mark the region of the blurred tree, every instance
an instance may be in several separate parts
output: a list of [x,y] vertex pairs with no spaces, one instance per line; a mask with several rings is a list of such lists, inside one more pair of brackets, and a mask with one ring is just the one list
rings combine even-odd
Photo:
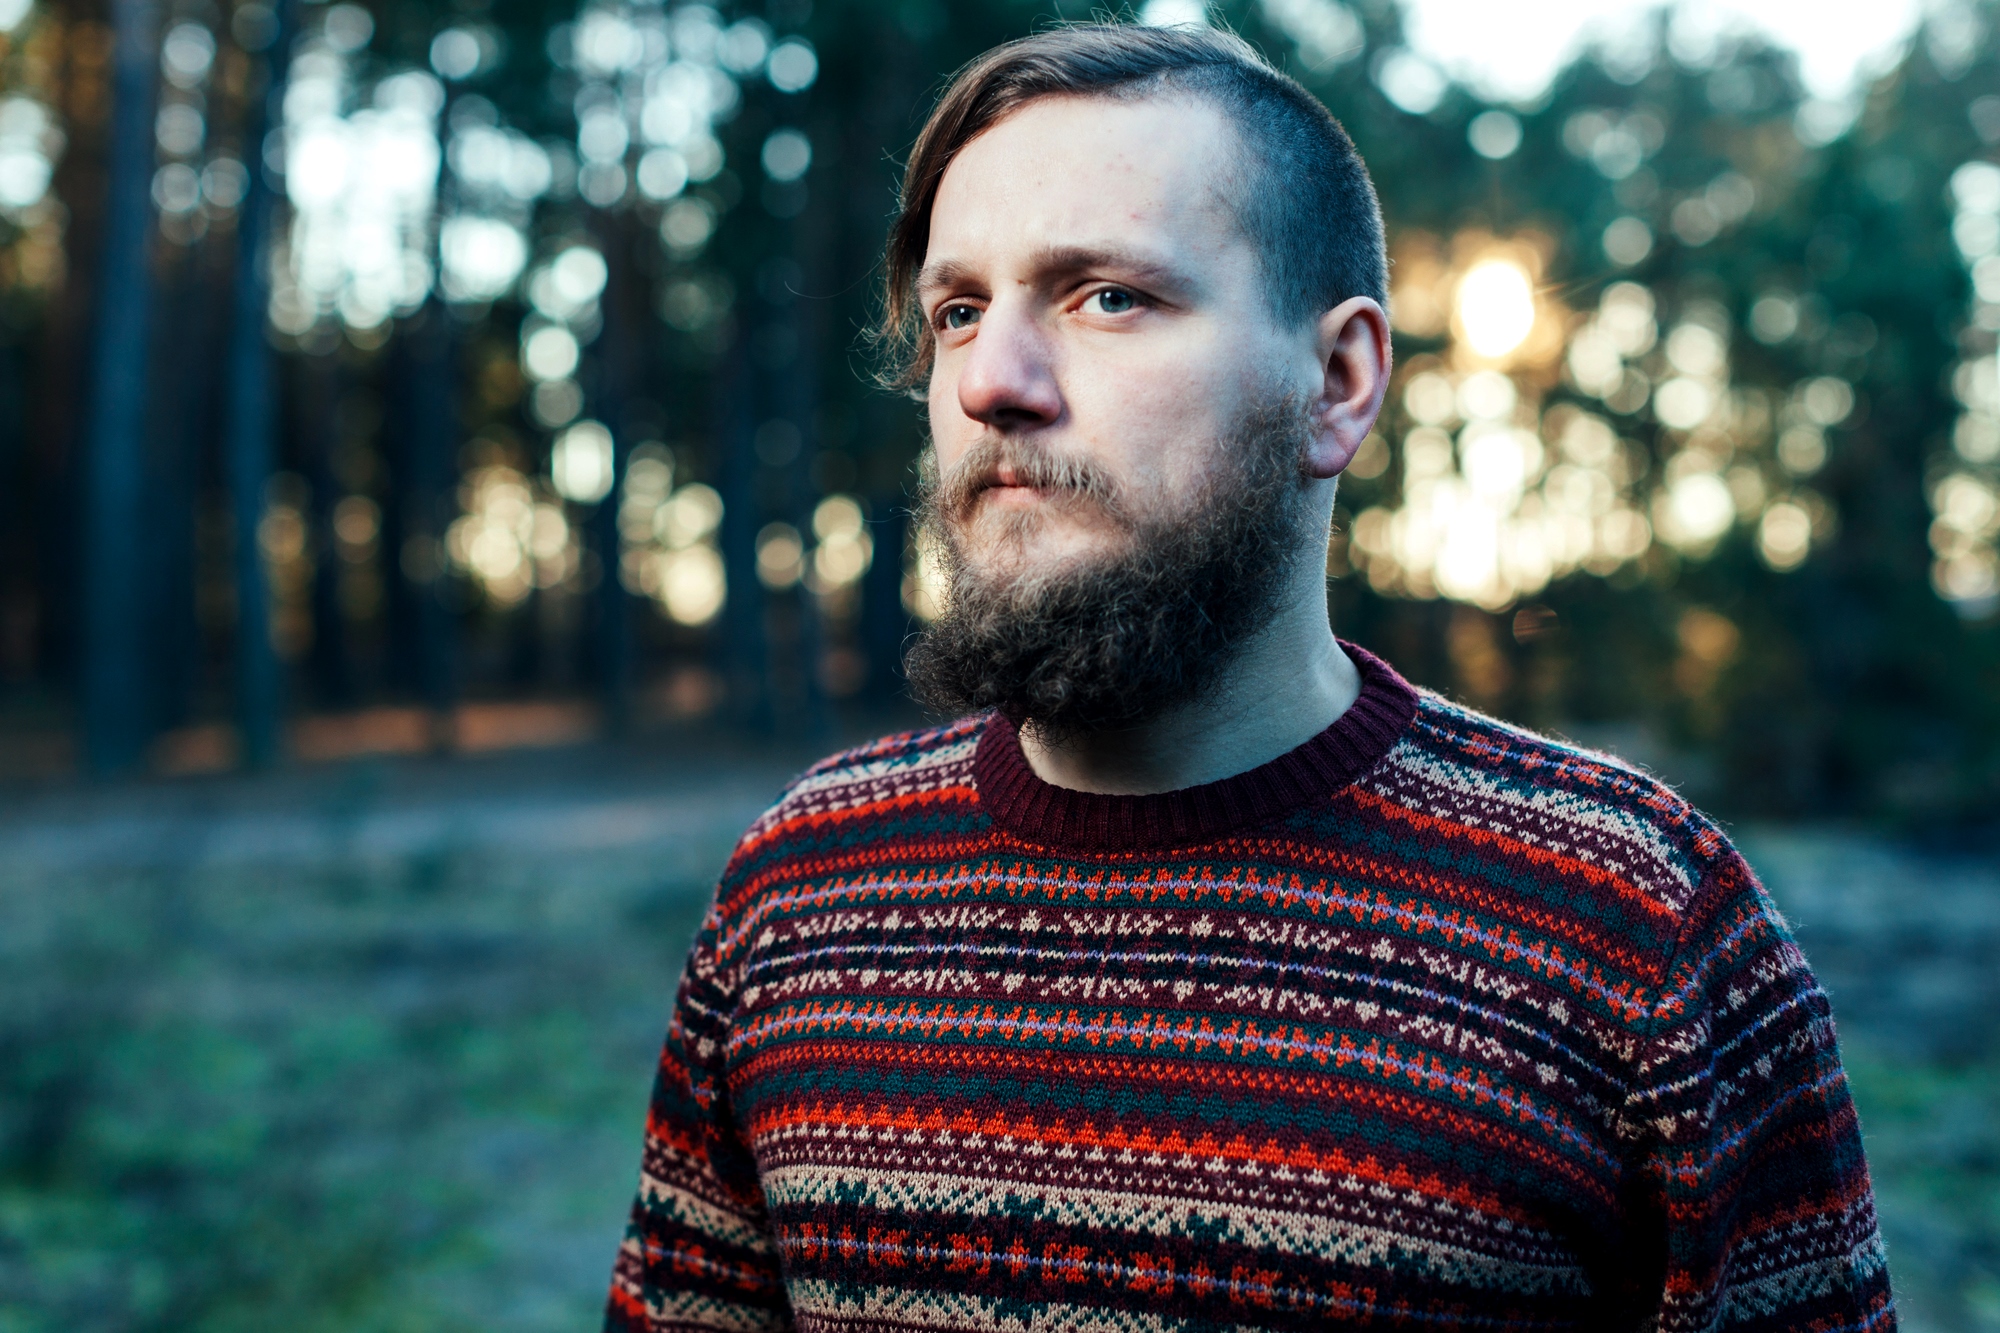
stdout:
[[150,268],[152,151],[158,9],[153,0],[115,0],[112,9],[114,27],[111,150],[107,174],[108,217],[99,277],[88,432],[88,503],[83,528],[86,614],[82,680],[87,751],[91,768],[101,774],[120,773],[137,765],[149,735],[151,716],[144,637],[144,609],[136,595],[148,520],[144,496],[146,419],[153,284]]
[[245,760],[255,768],[273,764],[280,756],[283,689],[272,638],[264,534],[268,488],[276,452],[279,422],[272,355],[266,335],[273,209],[262,150],[276,111],[283,107],[295,0],[279,0],[267,19],[248,24],[241,40],[254,58],[241,139],[246,170],[237,219],[237,261],[228,348],[224,432],[227,481],[234,519],[236,631],[236,712]]
[[[1379,437],[1346,478],[1329,570],[1339,624],[1425,681],[1479,704],[1659,763],[1725,809],[1978,818],[2000,791],[2000,658],[1994,610],[2000,409],[1990,292],[2000,294],[2000,168],[1981,176],[2000,130],[1992,7],[1942,9],[1851,120],[1804,94],[1791,55],[1745,37],[1675,54],[1665,18],[1575,62],[1532,107],[1488,103],[1411,52],[1387,0],[1232,0],[1209,9],[1299,76],[1345,123],[1375,170],[1392,230],[1399,373]],[[923,425],[917,405],[872,388],[866,344],[900,157],[947,72],[985,48],[1085,5],[774,0],[722,9],[624,0],[497,0],[485,5],[312,6],[290,48],[299,75],[284,105],[285,195],[268,273],[268,335],[287,360],[340,361],[338,374],[288,377],[278,447],[279,495],[317,534],[272,579],[285,660],[347,643],[360,697],[413,697],[444,717],[463,694],[570,689],[585,662],[615,726],[732,695],[736,717],[796,731],[850,697],[893,698],[901,648],[929,586],[905,512]],[[322,669],[294,683],[307,707],[346,698]],[[218,63],[247,69],[243,0]]]
[[[1955,406],[1944,393],[1967,316],[1964,268],[1951,245],[1947,182],[1962,162],[1991,152],[1974,141],[1966,111],[1992,86],[1992,22],[1932,22],[1897,69],[1876,82],[1852,131],[1827,134],[1826,109],[1803,97],[1792,56],[1745,37],[1687,64],[1669,56],[1664,15],[1646,43],[1576,63],[1536,109],[1497,108],[1406,72],[1386,14],[1367,17],[1368,49],[1317,68],[1305,54],[1329,5],[1263,3],[1238,14],[1275,51],[1293,39],[1293,67],[1347,123],[1375,170],[1398,249],[1399,386],[1384,426],[1395,447],[1377,477],[1348,479],[1344,509],[1387,519],[1414,490],[1410,472],[1443,439],[1445,472],[1477,490],[1492,452],[1473,421],[1452,441],[1430,426],[1468,419],[1481,361],[1464,361],[1468,267],[1506,237],[1526,241],[1543,315],[1566,335],[1556,365],[1515,366],[1508,423],[1540,428],[1528,445],[1522,515],[1549,529],[1600,435],[1602,474],[1652,534],[1623,562],[1593,551],[1571,568],[1484,590],[1462,579],[1456,609],[1395,565],[1400,554],[1440,584],[1447,568],[1356,523],[1354,541],[1378,535],[1377,552],[1353,551],[1371,585],[1338,587],[1344,622],[1390,646],[1418,675],[1480,703],[1549,727],[1640,721],[1655,737],[1581,728],[1654,756],[1737,812],[1798,815],[1876,811],[1924,821],[1989,816],[2000,793],[2000,654],[1991,593],[1952,602],[1928,586],[1927,503]],[[1458,393],[1441,408],[1415,402],[1441,386],[1418,378],[1442,368]],[[1611,348],[1612,310],[1637,313],[1633,342]]]

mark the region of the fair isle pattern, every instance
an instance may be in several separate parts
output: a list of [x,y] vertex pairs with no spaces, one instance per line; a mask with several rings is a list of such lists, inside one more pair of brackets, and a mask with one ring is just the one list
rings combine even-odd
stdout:
[[1364,696],[1323,736],[1252,774],[1165,797],[1087,797],[1038,782],[1004,719],[980,717],[825,760],[795,783],[741,840],[690,958],[654,1088],[638,1199],[614,1275],[609,1330],[1092,1330],[1161,1333],[1378,1323],[1420,1329],[1892,1330],[1895,1320],[1865,1166],[1825,999],[1763,890],[1717,828],[1647,775],[1414,692],[1381,662],[1353,648]]

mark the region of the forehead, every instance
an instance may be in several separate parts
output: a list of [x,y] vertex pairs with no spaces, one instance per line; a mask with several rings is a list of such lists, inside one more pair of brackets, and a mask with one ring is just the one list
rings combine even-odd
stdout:
[[1139,242],[1197,257],[1244,243],[1234,208],[1243,152],[1237,132],[1221,110],[1203,98],[1161,96],[1130,100],[1061,95],[1039,99],[1010,114],[959,149],[941,181],[932,211],[928,260],[995,258],[1017,247]]

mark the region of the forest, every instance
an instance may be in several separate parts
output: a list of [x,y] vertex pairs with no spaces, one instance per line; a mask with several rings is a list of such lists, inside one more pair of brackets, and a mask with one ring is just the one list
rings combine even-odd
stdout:
[[[925,428],[917,403],[876,386],[880,261],[904,154],[950,71],[999,40],[1106,11],[1068,0],[0,0],[0,1333],[557,1331],[595,1326],[633,1183],[648,1088],[683,954],[734,839],[789,776],[842,741],[917,723],[898,664],[943,591],[910,501]],[[1794,52],[1663,9],[1592,44],[1526,103],[1465,87],[1414,46],[1394,0],[1152,0],[1115,17],[1228,24],[1327,102],[1371,163],[1389,224],[1397,369],[1387,411],[1342,481],[1326,572],[1336,628],[1433,690],[1650,767],[1723,821],[1782,909],[1834,1004],[1905,1330],[2000,1330],[2000,482],[2000,2],[1937,0],[1914,37],[1845,100],[1811,92]]]
[[[0,778],[204,772],[365,754],[464,750],[540,736],[637,735],[695,717],[753,734],[813,735],[901,699],[900,652],[938,593],[908,502],[924,426],[916,404],[875,387],[870,326],[900,158],[945,75],[992,42],[1087,11],[1042,0],[772,0],[765,6],[493,0],[376,4],[249,0],[5,0],[0,28]],[[1686,32],[1669,10],[1579,57],[1533,105],[1488,104],[1408,47],[1393,3],[1281,0],[1175,7],[1147,13],[1229,24],[1326,100],[1372,164],[1391,229],[1398,374],[1379,432],[1346,476],[1327,571],[1338,629],[1460,700],[1636,759],[1732,815],[1859,817],[1945,830],[1988,823],[2000,793],[2000,165],[2000,46],[1990,5],[1936,8],[1902,56],[1845,104],[1808,97],[1791,54],[1751,37]]]

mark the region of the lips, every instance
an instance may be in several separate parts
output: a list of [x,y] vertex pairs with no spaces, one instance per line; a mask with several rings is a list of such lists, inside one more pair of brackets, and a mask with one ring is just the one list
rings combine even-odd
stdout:
[[1009,507],[1028,507],[1052,498],[1057,493],[1047,488],[1018,483],[1006,483],[996,479],[979,483],[969,496],[967,504],[968,512],[984,504]]
[[1050,505],[1090,504],[1115,518],[1118,508],[1109,478],[1090,461],[1031,448],[995,435],[976,442],[960,462],[958,474],[943,478],[937,493],[936,512],[968,517],[985,507],[981,500],[989,496],[994,507],[1028,512]]
[[1029,491],[1038,489],[1017,479],[1011,480],[1004,479],[999,468],[989,468],[968,479],[960,486],[959,493],[968,506],[976,503],[990,492]]

